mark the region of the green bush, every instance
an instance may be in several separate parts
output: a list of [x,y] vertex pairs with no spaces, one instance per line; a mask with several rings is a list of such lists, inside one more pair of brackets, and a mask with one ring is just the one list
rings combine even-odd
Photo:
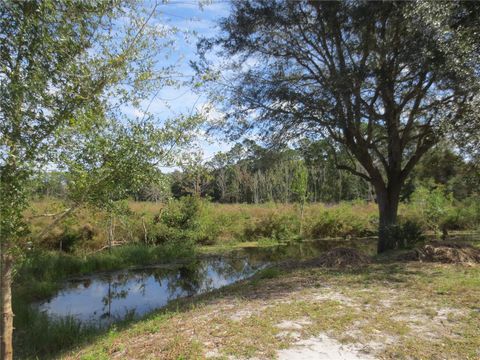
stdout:
[[298,237],[300,226],[300,222],[298,216],[294,216],[287,214],[281,214],[272,212],[252,223],[250,227],[246,227],[244,231],[244,238],[246,241],[263,239],[273,239],[277,241],[281,241],[293,239]]
[[359,237],[372,236],[377,232],[376,217],[369,214],[358,211],[350,204],[343,204],[339,206],[331,209],[325,209],[319,213],[319,215],[307,222],[306,231],[307,236],[313,239],[335,237]]
[[171,200],[168,204],[162,211],[159,217],[159,221],[169,227],[180,229],[194,229],[198,224],[198,217],[200,209],[200,204],[201,200],[199,198],[191,196],[185,196],[178,200]]
[[169,242],[173,242],[180,243],[192,240],[194,241],[199,229],[199,218],[202,200],[195,197],[188,196],[177,200],[171,200],[166,207],[161,210],[160,214],[153,219],[153,224],[149,225],[147,232],[149,240],[156,244],[163,244]]
[[413,248],[416,244],[425,240],[421,226],[417,223],[412,221],[406,221],[402,226],[402,236],[401,241],[399,247],[408,248]]
[[420,185],[411,196],[409,213],[406,217],[419,224],[426,230],[438,231],[451,213],[453,209],[453,199],[452,195],[446,193],[444,187],[440,186],[430,189]]
[[456,230],[464,230],[475,229],[479,228],[480,224],[480,198],[476,197],[471,198],[467,199],[461,203],[456,203],[454,207],[450,210],[444,218],[440,226],[443,231]]
[[388,243],[390,248],[397,249],[406,249],[413,248],[416,244],[425,240],[422,230],[421,226],[417,223],[410,220],[405,221],[407,222],[392,225],[385,229],[383,234],[386,238],[386,242]]

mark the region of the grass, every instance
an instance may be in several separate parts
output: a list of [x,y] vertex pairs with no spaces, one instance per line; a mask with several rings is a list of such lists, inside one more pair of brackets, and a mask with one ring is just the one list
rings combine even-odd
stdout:
[[[337,204],[314,203],[305,205],[303,229],[300,234],[300,209],[298,204],[280,204],[276,203],[256,204],[214,204],[205,200],[197,201],[174,201],[168,204],[130,201],[125,204],[125,212],[117,217],[114,228],[115,241],[126,243],[144,243],[147,236],[147,243],[160,243],[166,238],[186,236],[199,245],[218,246],[233,246],[239,243],[252,242],[269,244],[292,240],[296,238],[305,239],[359,237],[375,235],[378,227],[378,210],[376,204],[360,201],[344,202]],[[56,226],[41,240],[37,235],[52,222],[52,218],[39,216],[46,213],[57,213],[63,208],[58,199],[44,199],[34,203],[25,216],[30,219],[31,238],[35,249],[59,250],[60,246],[69,253],[82,255],[102,247],[107,243],[109,220],[108,214],[89,208],[82,208]],[[439,232],[444,226],[449,232],[477,230],[480,224],[480,208],[474,199],[460,203],[447,202],[443,209],[432,208],[429,204],[429,194],[425,194],[414,202],[402,203],[399,210],[400,221],[409,221],[415,223],[425,232]],[[188,209],[193,213],[187,233],[183,223],[175,224]],[[168,224],[162,223],[162,216],[169,215]]]
[[56,319],[50,318],[44,313],[38,311],[30,307],[25,303],[19,304],[17,300],[14,307],[15,311],[15,320],[16,330],[14,334],[15,357],[20,358],[34,358],[38,357],[45,358],[62,350],[67,349],[76,344],[89,340],[94,340],[95,336],[102,332],[92,325],[82,324],[72,317],[67,317]]
[[[100,336],[63,355],[67,359],[138,358],[187,359],[204,358],[207,353],[217,358],[242,357],[274,358],[277,350],[292,346],[297,339],[325,334],[344,343],[362,343],[366,351],[385,359],[435,359],[439,358],[476,359],[480,356],[480,336],[478,302],[480,294],[480,267],[418,263],[401,263],[383,262],[372,264],[360,270],[332,270],[313,268],[287,270],[275,268],[265,269],[253,279],[196,298],[176,301],[167,308],[148,316],[142,320]],[[291,330],[278,326],[286,321],[296,325]]]

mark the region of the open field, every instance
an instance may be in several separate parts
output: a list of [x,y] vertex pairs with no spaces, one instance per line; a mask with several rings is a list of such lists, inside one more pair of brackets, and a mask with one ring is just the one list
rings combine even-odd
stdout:
[[[314,203],[306,205],[302,219],[299,205],[274,203],[258,204],[223,204],[211,203],[205,200],[200,200],[192,204],[185,201],[173,201],[168,204],[149,202],[127,202],[122,213],[116,216],[113,226],[114,242],[120,244],[130,243],[156,245],[175,238],[182,241],[191,240],[199,245],[208,245],[227,246],[243,242],[272,243],[297,239],[312,239],[334,237],[358,237],[376,235],[378,224],[378,210],[376,204],[360,201],[331,204]],[[39,238],[38,234],[52,223],[52,218],[43,217],[39,215],[58,212],[62,207],[61,203],[52,199],[45,199],[34,204],[27,214],[31,224],[31,240],[35,248],[57,250],[61,248],[65,251],[83,256],[104,247],[108,244],[109,214],[86,208],[82,208],[56,225],[46,234]],[[459,202],[426,198],[416,202],[402,203],[399,210],[400,223],[413,222],[422,232],[440,234],[445,231],[470,231],[478,229],[480,225],[480,203],[474,198]],[[190,212],[189,218],[185,220],[184,212]]]

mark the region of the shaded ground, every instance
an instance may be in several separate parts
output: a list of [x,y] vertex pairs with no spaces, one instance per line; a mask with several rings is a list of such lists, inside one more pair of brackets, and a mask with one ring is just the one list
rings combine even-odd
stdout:
[[65,355],[66,359],[243,359],[252,358],[309,359],[320,352],[325,356],[316,359],[476,359],[480,358],[480,266],[409,262],[371,264],[359,269],[329,270],[316,267],[293,268],[289,267],[267,269],[254,278],[201,297],[175,302],[172,306],[122,330],[112,330],[94,343]]

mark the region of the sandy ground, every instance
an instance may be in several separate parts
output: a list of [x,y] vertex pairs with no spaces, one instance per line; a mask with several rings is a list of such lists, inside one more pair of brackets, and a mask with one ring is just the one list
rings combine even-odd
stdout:
[[315,269],[289,273],[275,278],[241,284],[224,292],[220,291],[191,302],[193,306],[178,310],[166,320],[143,321],[116,336],[109,337],[90,348],[86,347],[69,355],[65,359],[82,359],[85,354],[96,354],[87,358],[130,359],[216,359],[347,360],[397,359],[402,358],[431,359],[445,358],[452,359],[480,359],[478,319],[478,305],[479,291],[476,268],[413,264],[395,264],[373,267],[359,279],[355,273],[325,272]]
[[278,351],[278,359],[281,360],[371,360],[375,359],[371,355],[363,354],[352,346],[343,345],[337,341],[325,335],[320,335],[320,336],[298,341],[294,347]]

